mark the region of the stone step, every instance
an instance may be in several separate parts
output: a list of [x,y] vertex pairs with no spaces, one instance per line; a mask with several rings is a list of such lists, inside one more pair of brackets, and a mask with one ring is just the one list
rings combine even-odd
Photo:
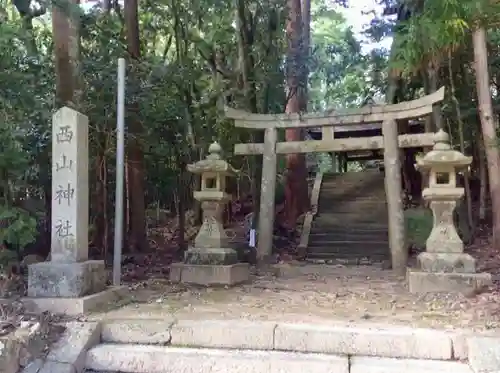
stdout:
[[332,178],[323,176],[322,184],[359,184],[376,183],[380,183],[383,185],[385,178],[383,174],[371,174],[367,175],[364,175],[360,177],[351,176],[347,176]]
[[320,213],[313,223],[313,226],[319,227],[342,226],[354,225],[358,226],[363,225],[369,225],[378,228],[383,229],[388,226],[386,214],[379,214],[371,216],[363,216],[351,214],[352,215],[346,214],[325,215]]
[[362,216],[353,216],[345,215],[341,213],[337,214],[329,212],[323,212],[319,211],[313,220],[312,227],[327,227],[332,229],[349,230],[367,230],[371,231],[375,230],[387,230],[388,224],[388,219],[387,215],[382,213],[372,216],[368,219]]
[[335,194],[333,193],[329,194],[321,192],[319,198],[319,203],[336,204],[381,204],[386,205],[386,194],[381,194],[355,194],[352,195],[348,194]]
[[378,177],[350,178],[327,179],[323,178],[322,181],[322,185],[336,185],[349,184],[356,185],[374,183],[379,183],[383,185],[385,181],[384,177]]
[[345,218],[349,218],[364,217],[368,213],[371,218],[372,216],[374,221],[378,221],[381,219],[387,220],[388,216],[387,209],[383,208],[378,208],[376,205],[372,208],[366,208],[360,209],[355,207],[351,208],[346,206],[338,206],[336,207],[324,205],[323,206],[319,206],[316,217],[318,220],[321,216],[325,216],[332,217],[337,216]]
[[413,359],[399,359],[375,357],[356,357],[351,358],[350,365],[350,373],[435,373],[473,373],[472,369],[466,363],[454,361],[440,361]]
[[[354,207],[350,209],[345,205],[328,205],[324,204],[324,207],[328,207],[330,211],[324,211],[320,214],[318,214],[318,218],[320,216],[333,217],[337,216],[346,218],[349,217],[360,216],[358,217],[374,216],[378,217],[382,216],[386,216],[388,212],[387,206],[378,205],[374,205],[369,208],[358,208]],[[338,210],[335,209],[338,207]]]
[[349,363],[347,355],[343,356],[271,351],[230,350],[192,348],[182,348],[159,346],[143,345],[102,344],[88,350],[86,361],[86,368],[101,372],[162,373],[212,373],[216,372],[267,373],[279,373],[284,372],[295,373],[349,373]]
[[382,178],[366,178],[362,179],[353,180],[355,179],[345,180],[347,179],[341,180],[332,180],[328,181],[322,180],[322,187],[329,187],[327,186],[334,187],[345,186],[345,187],[349,186],[358,187],[365,187],[368,185],[378,185],[384,187],[385,180]]
[[311,243],[308,247],[308,251],[311,253],[337,255],[358,256],[381,255],[389,254],[389,246],[387,242],[379,242],[374,244],[368,245],[365,243],[358,243],[354,242],[350,243],[345,243],[341,245],[337,244],[329,243],[327,245],[319,243]]
[[[112,371],[96,367],[92,368],[89,364],[105,360],[105,356],[114,356],[118,347],[125,349],[120,353],[139,356],[150,347],[156,347],[149,352],[162,356],[169,353],[175,355],[210,354],[211,349],[216,349],[215,356],[223,356],[225,348],[228,353],[249,350],[294,352],[357,356],[378,356],[387,358],[449,360],[455,358],[466,359],[468,355],[464,345],[465,339],[464,330],[450,331],[413,328],[392,325],[368,324],[364,321],[356,322],[332,322],[315,324],[233,319],[215,320],[177,319],[172,315],[156,320],[140,317],[134,318],[103,319],[100,340],[106,344],[90,348],[87,369]],[[153,369],[162,372],[181,372],[171,369]],[[484,350],[483,344],[471,351],[478,354],[480,348]],[[88,345],[80,341],[80,333],[75,340],[83,346]],[[134,370],[123,370],[118,368],[113,371],[135,372]],[[128,347],[143,346],[138,349]],[[174,346],[181,347],[176,349],[170,348]],[[214,369],[214,373],[222,371]],[[182,347],[193,347],[188,349]]]
[[358,172],[335,173],[326,173],[323,175],[323,179],[325,180],[354,179],[361,179],[383,177],[385,175],[377,170],[368,170],[370,171]]
[[347,176],[332,178],[323,176],[322,183],[328,184],[339,183],[357,183],[380,182],[384,182],[385,178],[383,174],[370,174],[368,175],[364,175],[360,177],[351,176]]
[[319,204],[318,209],[319,212],[326,215],[348,214],[359,215],[363,215],[368,212],[375,213],[379,215],[383,215],[388,213],[387,206],[379,203],[374,203],[370,205],[366,205],[359,203],[348,204],[348,203],[324,201]]
[[322,189],[320,192],[320,198],[338,199],[342,199],[345,201],[353,201],[358,199],[367,201],[376,200],[382,198],[385,200],[386,195],[384,191],[378,191],[371,188],[367,188],[366,190],[360,190],[354,189],[350,190],[346,190]]
[[346,208],[347,206],[343,206],[339,204],[338,206],[333,205],[328,206],[331,211],[324,211],[320,214],[318,214],[318,219],[321,215],[321,217],[332,217],[332,218],[337,216],[345,218],[354,217],[358,216],[359,217],[373,216],[376,217],[386,216],[388,212],[386,206],[376,205],[370,208],[360,209],[354,208],[350,209]]
[[385,191],[380,191],[372,189],[368,189],[362,191],[354,189],[345,191],[341,190],[329,189],[321,189],[319,197],[321,198],[338,199],[342,198],[344,202],[351,201],[360,200],[369,202],[378,199],[382,197],[385,199]]
[[339,230],[341,229],[332,231],[329,229],[325,231],[321,231],[311,232],[309,238],[309,242],[321,242],[346,241],[367,241],[371,240],[376,241],[388,241],[388,230],[372,231]]
[[354,224],[346,225],[348,224],[331,225],[325,226],[327,225],[315,224],[313,223],[310,234],[310,238],[311,237],[317,234],[321,235],[328,234],[344,234],[354,235],[358,234],[362,236],[369,235],[388,235],[388,225],[361,224]]
[[335,248],[333,247],[345,248],[351,246],[358,246],[366,248],[370,248],[376,246],[388,246],[388,240],[381,240],[371,239],[367,238],[361,238],[349,240],[319,240],[315,239],[311,240],[311,247],[316,246],[330,247]]
[[323,253],[309,252],[305,260],[317,264],[342,265],[351,265],[355,266],[362,265],[369,265],[377,263],[390,263],[390,254],[376,253],[369,255],[337,254]]
[[338,241],[336,242],[330,242],[326,243],[322,242],[311,242],[308,247],[308,252],[312,253],[321,254],[342,255],[344,254],[348,256],[367,256],[375,254],[382,254],[389,253],[389,246],[388,242],[380,241],[376,242],[348,241]]
[[319,202],[322,203],[326,202],[330,204],[331,203],[339,204],[343,203],[346,204],[350,203],[369,204],[375,204],[377,203],[387,205],[387,199],[385,194],[377,194],[372,192],[368,192],[359,194],[355,193],[329,193],[321,192],[319,196]]
[[387,213],[387,205],[378,202],[376,203],[368,203],[368,204],[357,202],[350,203],[348,202],[327,202],[323,201],[319,206],[319,209],[325,213],[333,214],[340,213],[349,213],[362,215],[367,212],[376,212],[380,214]]
[[360,175],[354,175],[356,174],[349,175],[345,174],[335,177],[323,176],[323,182],[327,182],[331,183],[336,182],[362,182],[374,180],[384,180],[385,177],[384,174],[378,173],[363,173]]
[[332,209],[332,213],[337,209],[342,209],[358,213],[362,213],[366,210],[372,210],[387,211],[387,206],[385,198],[379,197],[381,198],[365,199],[357,198],[349,199],[337,197],[333,198],[320,198],[319,203],[319,207],[323,207],[325,208]]
[[353,243],[343,243],[342,245],[331,243],[327,243],[327,246],[323,243],[311,243],[308,248],[308,251],[312,253],[322,253],[334,255],[337,254],[339,255],[344,254],[348,256],[368,256],[371,254],[384,254],[389,253],[389,247],[388,243],[383,243],[381,242],[369,245],[362,243],[351,242]]
[[326,192],[347,193],[351,192],[351,193],[355,192],[359,194],[367,193],[372,192],[378,192],[383,193],[385,190],[384,185],[379,183],[355,184],[344,185],[342,184],[336,184],[330,183],[332,184],[321,184],[321,192]]

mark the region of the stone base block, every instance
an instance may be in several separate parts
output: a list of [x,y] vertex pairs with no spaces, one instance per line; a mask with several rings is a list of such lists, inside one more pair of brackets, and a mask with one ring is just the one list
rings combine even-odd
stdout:
[[69,298],[74,297],[81,297],[103,291],[106,287],[107,276],[104,261],[90,260],[89,261],[74,263],[48,262],[37,263],[29,266],[28,293],[28,297],[65,297]]
[[249,280],[249,265],[246,263],[238,263],[230,265],[202,265],[179,263],[172,263],[170,270],[170,281],[175,282],[179,282],[206,286],[221,285],[226,285],[230,286],[245,282]]
[[184,258],[184,262],[189,264],[208,265],[230,265],[238,263],[238,254],[234,249],[230,248],[197,248],[193,247],[188,249],[185,253]]
[[492,283],[491,275],[488,273],[447,273],[443,272],[439,273],[424,272],[422,271],[409,269],[407,275],[409,290],[412,293],[430,293],[445,292],[469,294],[479,291]]
[[476,261],[471,255],[463,253],[459,254],[453,253],[439,253],[421,252],[417,258],[419,270],[420,269],[425,272],[429,272],[438,273],[442,272],[453,273],[476,273]]
[[109,304],[113,305],[123,297],[129,289],[125,286],[121,286],[117,287],[110,287],[100,292],[79,298],[52,298],[36,298],[26,297],[21,300],[28,311],[28,312],[39,313],[47,311],[56,314],[65,314],[71,316],[76,316],[105,307]]

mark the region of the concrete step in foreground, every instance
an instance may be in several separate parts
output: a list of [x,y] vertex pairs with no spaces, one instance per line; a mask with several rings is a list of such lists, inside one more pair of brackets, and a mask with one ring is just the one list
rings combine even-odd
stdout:
[[178,320],[168,316],[161,320],[141,319],[106,320],[91,322],[69,322],[62,338],[53,345],[40,369],[31,370],[32,364],[26,367],[22,373],[211,373],[424,373],[500,373],[500,336],[494,331],[478,332],[464,329],[448,330],[417,329],[408,327],[374,324],[364,322],[354,323],[330,322],[326,324],[296,324],[273,321],[223,320]]
[[353,357],[322,354],[273,351],[229,350],[190,348],[183,348],[143,345],[101,344],[89,350],[87,354],[86,367],[99,372],[155,373],[278,373],[380,373],[473,373],[467,364],[451,361],[439,361],[369,357]]

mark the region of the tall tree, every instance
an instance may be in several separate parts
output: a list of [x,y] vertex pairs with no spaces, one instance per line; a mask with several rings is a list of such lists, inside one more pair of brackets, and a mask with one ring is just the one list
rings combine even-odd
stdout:
[[[287,0],[288,16],[286,28],[287,44],[287,66],[286,71],[287,93],[286,113],[298,113],[305,112],[307,108],[306,88],[307,82],[307,74],[304,45],[304,26],[302,18],[302,7],[301,0]],[[298,217],[307,210],[308,206],[307,172],[306,167],[305,158],[303,154],[291,154],[287,156],[287,171],[285,191],[285,198],[286,218],[289,226],[294,227]],[[285,134],[286,141],[300,141],[304,138],[301,128],[293,128],[291,129],[286,129]]]
[[80,38],[79,34],[80,22],[80,11],[79,6],[80,0],[70,0],[54,3],[52,11],[52,22],[55,56],[56,78],[56,95],[57,101],[60,106],[68,106],[77,107],[78,103],[80,87],[79,86],[79,70]]
[[[138,102],[133,99],[129,106],[127,150],[127,185],[128,211],[128,220],[130,224],[128,235],[128,244],[129,248],[135,251],[143,251],[147,249],[144,182],[145,177],[144,168],[144,156],[140,140],[143,134],[143,126],[140,118]],[[133,64],[138,64],[140,60],[141,55],[138,12],[138,0],[125,0],[124,14],[126,31],[128,53],[130,60]],[[139,88],[138,82],[133,82],[133,91],[138,92]]]
[[493,225],[493,243],[495,248],[500,248],[500,151],[498,147],[496,131],[497,127],[497,120],[493,110],[490,86],[490,78],[488,68],[486,31],[484,27],[477,27],[473,33],[474,63],[476,75],[476,80],[478,99],[478,106],[482,131],[488,170],[490,190],[492,203]]

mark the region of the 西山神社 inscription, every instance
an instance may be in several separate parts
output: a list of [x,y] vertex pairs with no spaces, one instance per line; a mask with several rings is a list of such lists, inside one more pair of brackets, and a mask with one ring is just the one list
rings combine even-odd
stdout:
[[53,127],[52,164],[52,261],[61,262],[77,262],[88,259],[88,142],[88,131],[87,118],[76,111],[64,107],[54,115]]

